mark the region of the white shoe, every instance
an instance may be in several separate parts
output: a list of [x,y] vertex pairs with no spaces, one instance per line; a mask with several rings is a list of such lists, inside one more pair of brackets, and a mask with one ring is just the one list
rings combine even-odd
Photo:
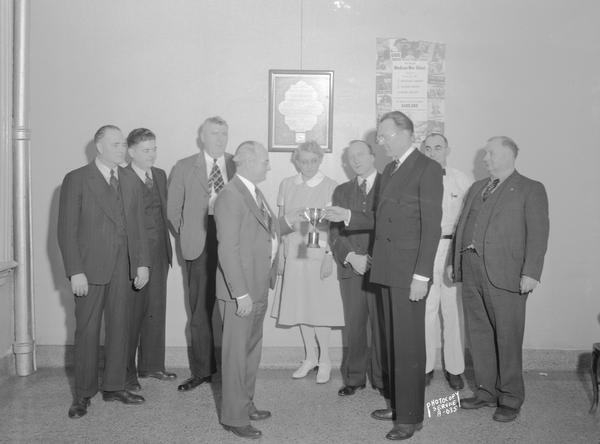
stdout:
[[317,384],[322,384],[327,383],[330,379],[331,368],[331,364],[329,363],[319,363],[318,368],[318,370],[316,380]]
[[316,363],[313,362],[308,360],[304,360],[299,368],[292,374],[292,378],[297,379],[304,378],[308,373],[316,368]]

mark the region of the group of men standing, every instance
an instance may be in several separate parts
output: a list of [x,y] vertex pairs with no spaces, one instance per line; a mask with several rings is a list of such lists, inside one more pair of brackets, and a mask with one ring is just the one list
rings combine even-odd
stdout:
[[[387,401],[387,408],[372,412],[373,418],[395,422],[386,438],[394,440],[408,439],[422,427],[425,385],[432,379],[435,360],[435,326],[440,308],[443,318],[445,375],[452,389],[463,389],[464,359],[455,282],[463,282],[463,303],[477,386],[474,397],[461,400],[463,409],[497,406],[494,419],[508,422],[516,417],[524,398],[521,358],[526,298],[539,282],[548,235],[548,208],[544,186],[515,172],[516,144],[506,136],[489,139],[484,160],[491,177],[471,184],[463,173],[446,166],[449,144],[442,134],[430,134],[419,147],[414,142],[413,122],[397,110],[380,118],[377,140],[393,160],[378,174],[372,147],[364,141],[351,141],[346,152],[348,163],[358,177],[337,187],[325,215],[331,222],[330,246],[336,259],[346,322],[340,396],[349,396],[366,385],[366,374]],[[156,136],[145,128],[133,130],[125,141],[120,129],[110,124],[99,129],[94,137],[98,156],[89,164],[66,175],[61,189],[58,236],[66,271],[75,297],[75,395],[68,416],[75,418],[85,415],[91,399],[98,391],[98,344],[102,314],[106,322],[105,363],[101,389],[104,401],[143,404],[138,378],[176,379],[164,366],[166,279],[172,255],[168,224],[179,238],[185,266],[190,312],[190,377],[177,387],[186,392],[211,379],[217,368],[211,324],[216,299],[223,322],[221,424],[241,438],[259,438],[262,433],[249,422],[269,418],[271,413],[254,406],[254,389],[261,353],[263,324],[269,289],[275,285],[279,240],[301,216],[301,211],[277,219],[256,185],[265,179],[269,166],[268,152],[258,141],[242,142],[233,156],[225,152],[229,129],[223,118],[207,118],[200,130],[201,152],[176,163],[167,186],[166,172],[153,166],[156,155]],[[126,149],[132,161],[123,169]]]
[[[345,352],[342,364],[343,388],[338,392],[342,396],[352,395],[365,385],[365,373],[370,367],[371,381],[387,400],[387,407],[370,413],[374,419],[393,421],[394,425],[386,437],[391,440],[406,440],[422,427],[425,385],[432,379],[437,342],[435,326],[440,311],[443,318],[443,337],[445,376],[452,389],[463,389],[464,353],[461,337],[456,283],[463,282],[462,297],[476,384],[474,396],[461,400],[462,409],[496,407],[493,419],[504,423],[517,417],[524,399],[522,356],[526,298],[539,282],[549,233],[547,196],[542,184],[520,175],[514,168],[519,148],[512,139],[502,136],[487,140],[483,161],[490,176],[471,185],[464,174],[447,166],[448,142],[442,134],[429,134],[420,146],[415,145],[413,123],[405,114],[395,111],[381,116],[376,139],[392,160],[379,176],[373,169],[374,157],[371,147],[363,141],[352,141],[347,152],[348,162],[358,176],[335,190],[332,207],[327,208],[325,216],[333,223],[332,250],[339,264],[346,323],[344,334]],[[370,363],[365,358],[366,316],[369,312],[373,353]]]

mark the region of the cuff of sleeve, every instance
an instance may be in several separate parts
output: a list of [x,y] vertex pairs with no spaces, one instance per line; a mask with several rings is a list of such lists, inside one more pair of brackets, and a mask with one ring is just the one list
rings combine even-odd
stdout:
[[430,278],[421,275],[415,274],[413,274],[413,278],[416,280],[417,280],[425,282],[429,282]]
[[236,298],[237,301],[239,301],[243,299],[244,298],[249,297],[249,294],[244,294],[244,295],[237,297]]
[[351,217],[352,213],[351,210],[348,210],[348,215],[346,220],[344,220],[344,223],[346,227],[350,224]]

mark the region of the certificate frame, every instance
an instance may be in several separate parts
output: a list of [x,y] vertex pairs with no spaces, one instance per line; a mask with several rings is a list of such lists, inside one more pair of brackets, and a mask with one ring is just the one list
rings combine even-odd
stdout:
[[334,70],[291,70],[269,69],[268,148],[270,152],[291,152],[302,142],[313,140],[317,142],[326,153],[332,153],[333,94],[333,88]]

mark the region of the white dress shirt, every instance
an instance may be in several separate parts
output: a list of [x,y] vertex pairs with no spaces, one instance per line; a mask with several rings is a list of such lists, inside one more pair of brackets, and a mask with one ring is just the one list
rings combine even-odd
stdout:
[[147,173],[152,180],[154,180],[153,175],[151,169],[148,169],[148,171],[146,171],[142,169],[135,165],[135,163],[131,162],[131,166],[133,170],[144,183],[145,183],[146,179],[146,175]]
[[[108,184],[110,185],[110,181],[111,169],[96,157],[95,159],[95,163],[97,167],[98,168]],[[118,180],[118,165],[113,168],[115,178]]]
[[443,193],[441,231],[442,235],[451,235],[454,233],[462,207],[463,201],[472,182],[463,172],[451,167],[446,167],[446,172],[443,178]]

